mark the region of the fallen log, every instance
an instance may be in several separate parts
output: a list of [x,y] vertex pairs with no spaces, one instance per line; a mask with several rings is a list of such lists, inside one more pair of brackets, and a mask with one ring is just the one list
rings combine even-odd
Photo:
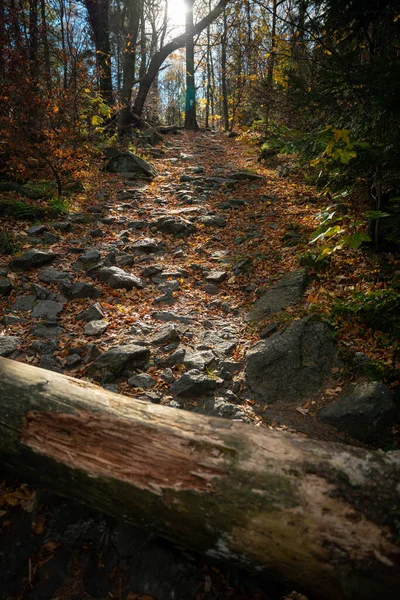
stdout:
[[313,594],[313,598],[336,599],[394,599],[400,593],[400,452],[374,452],[343,445],[317,442],[301,437],[146,403],[112,393],[86,382],[0,357],[0,455],[4,464],[16,470],[30,481],[67,496],[71,496],[107,513],[153,530],[173,541],[212,557],[232,562]]

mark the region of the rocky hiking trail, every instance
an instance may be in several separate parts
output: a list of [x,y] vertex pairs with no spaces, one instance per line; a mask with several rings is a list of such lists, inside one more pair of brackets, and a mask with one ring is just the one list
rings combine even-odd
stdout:
[[[387,443],[395,416],[390,391],[382,384],[364,381],[361,367],[359,382],[346,378],[330,328],[314,314],[312,304],[322,284],[299,266],[299,255],[306,251],[313,213],[319,208],[315,192],[299,178],[279,177],[278,164],[258,164],[256,150],[219,132],[181,132],[167,137],[167,144],[153,151],[150,160],[158,172],[154,179],[140,180],[130,173],[87,172],[83,178],[86,190],[75,195],[69,214],[55,222],[12,224],[13,233],[25,240],[20,254],[11,260],[2,256],[0,271],[0,307],[3,317],[0,356],[93,381],[109,390],[157,404],[248,422],[260,427],[287,431],[317,439],[372,446]],[[15,483],[0,490],[1,510],[16,506],[29,509],[20,523],[20,534],[35,521],[28,543],[16,553],[15,564],[36,552],[34,574],[20,573],[20,588],[8,591],[5,597],[47,598],[100,598],[117,593],[117,562],[134,558],[143,566],[155,556],[163,566],[150,586],[145,575],[114,598],[142,598],[137,591],[156,598],[171,597],[168,586],[175,585],[179,598],[274,598],[283,597],[235,575],[235,582],[216,568],[199,565],[191,558],[146,536],[133,548],[124,528],[93,512],[50,497]],[[68,564],[75,573],[74,584],[69,579],[58,580],[56,574]],[[6,552],[7,526],[0,533],[0,552]],[[82,540],[96,551],[82,559]],[[95,559],[98,545],[105,551],[101,569]],[[76,529],[65,536],[62,530],[72,528],[68,519],[75,519]],[[341,396],[339,413],[331,408],[331,402]],[[112,538],[112,552],[108,549],[107,540]],[[39,551],[35,534],[43,545]],[[356,267],[351,276],[357,279]]]

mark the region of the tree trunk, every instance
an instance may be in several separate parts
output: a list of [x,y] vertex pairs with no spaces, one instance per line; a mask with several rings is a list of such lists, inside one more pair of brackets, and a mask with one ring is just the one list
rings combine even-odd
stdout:
[[186,26],[185,30],[186,34],[186,94],[185,117],[185,129],[193,130],[197,130],[198,126],[196,114],[196,101],[195,80],[194,57],[194,37],[192,32],[193,30],[193,0],[187,0],[186,19]]
[[277,14],[278,0],[272,0],[272,14],[271,37],[271,45],[269,61],[267,72],[265,106],[265,133],[268,137],[269,131],[270,119],[273,95],[273,81],[276,53],[276,36]]
[[34,82],[37,83],[39,77],[38,70],[38,0],[29,0],[29,55],[31,76],[32,76]]
[[3,461],[24,476],[66,496],[71,496],[107,513],[149,528],[173,541],[213,557],[232,562],[313,593],[313,598],[338,599],[389,600],[400,594],[400,512],[399,507],[400,452],[382,453],[336,444],[317,442],[304,438],[134,400],[110,392],[86,382],[0,357],[1,400],[0,405],[0,455]]
[[43,46],[44,61],[45,67],[45,73],[47,88],[49,95],[51,95],[52,86],[51,77],[50,51],[50,49],[48,38],[48,29],[46,11],[46,4],[45,0],[41,0],[40,4],[41,10],[41,34]]
[[142,0],[135,0],[129,3],[127,10],[127,19],[128,23],[127,27],[128,33],[124,51],[123,70],[123,83],[121,93],[121,98],[122,108],[119,114],[118,121],[118,135],[120,139],[127,135],[131,130],[133,122],[131,111],[131,105],[132,89],[135,79],[136,52],[137,48],[137,41],[140,19],[143,12],[143,4]]
[[229,131],[229,114],[228,101],[227,78],[227,31],[228,27],[227,22],[227,16],[225,8],[223,14],[223,29],[221,41],[221,74],[222,96],[222,101],[223,115],[224,127],[225,131]]
[[111,58],[111,50],[109,32],[109,0],[85,0],[85,4],[88,12],[89,21],[92,29],[96,50],[96,59],[99,72],[100,86],[100,92],[105,101],[110,104],[112,103],[112,81]]

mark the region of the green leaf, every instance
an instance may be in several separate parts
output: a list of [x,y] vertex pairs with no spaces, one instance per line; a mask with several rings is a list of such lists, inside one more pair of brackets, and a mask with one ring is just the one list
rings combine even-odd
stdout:
[[390,216],[390,214],[379,210],[370,210],[365,213],[365,217],[369,219],[376,220],[380,219],[381,218],[385,218]]
[[321,252],[318,257],[317,256],[316,262],[320,262],[321,261],[328,256],[334,252],[335,248],[334,248],[326,246],[324,247],[323,247]]
[[311,241],[313,243],[318,240],[323,239],[327,237],[332,237],[344,231],[340,226],[341,225],[335,225],[337,226],[330,227],[325,231],[320,233],[315,237],[312,238]]
[[108,118],[111,114],[111,111],[109,107],[105,104],[101,104],[98,108],[99,113],[104,116]]
[[370,242],[371,240],[370,236],[366,234],[362,233],[353,233],[355,234],[344,236],[343,238],[343,242],[349,247],[353,249],[359,249],[363,242]]

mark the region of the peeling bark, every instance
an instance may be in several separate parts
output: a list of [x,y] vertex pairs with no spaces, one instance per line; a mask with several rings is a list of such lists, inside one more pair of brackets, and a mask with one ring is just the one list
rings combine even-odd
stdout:
[[96,508],[136,524],[148,527],[171,540],[213,557],[234,562],[321,598],[382,600],[397,597],[400,591],[400,452],[372,452],[343,445],[317,442],[304,438],[146,403],[112,393],[86,382],[1,358],[0,363],[1,396],[0,405],[0,452],[3,462],[31,480],[59,493],[76,498]]

